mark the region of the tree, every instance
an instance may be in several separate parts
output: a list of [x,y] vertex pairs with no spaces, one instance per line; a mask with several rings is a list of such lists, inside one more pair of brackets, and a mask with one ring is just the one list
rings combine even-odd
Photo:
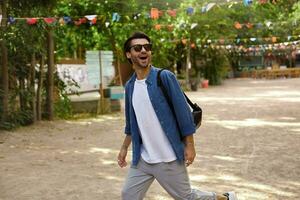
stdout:
[[2,64],[1,76],[0,76],[2,81],[1,84],[0,97],[2,105],[0,108],[2,108],[1,111],[1,123],[3,123],[7,121],[9,109],[8,111],[9,102],[8,104],[9,92],[9,86],[8,67],[8,59],[6,43],[5,36],[6,28],[7,16],[7,0],[2,0],[0,6],[0,14],[1,14],[3,18],[1,24],[1,37],[0,41],[1,55],[1,66]]

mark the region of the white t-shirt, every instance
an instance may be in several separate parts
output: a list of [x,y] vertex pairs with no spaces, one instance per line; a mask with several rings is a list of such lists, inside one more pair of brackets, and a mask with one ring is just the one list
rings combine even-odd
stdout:
[[139,80],[136,79],[133,93],[132,102],[141,136],[143,143],[141,149],[141,155],[144,160],[149,163],[170,162],[176,160],[176,156],[167,137],[166,136],[160,124],[151,102],[148,94],[146,80],[147,79]]

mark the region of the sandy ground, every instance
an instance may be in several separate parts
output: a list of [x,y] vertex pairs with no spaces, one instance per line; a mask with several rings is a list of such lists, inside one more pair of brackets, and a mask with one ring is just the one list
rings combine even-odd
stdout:
[[[188,168],[192,185],[203,190],[221,192],[232,190],[237,192],[240,200],[294,200],[300,198],[300,153],[299,149],[300,139],[300,79],[256,80],[248,79],[228,80],[223,85],[188,93],[191,99],[199,103],[204,111],[204,117],[203,126],[198,130],[195,136],[197,152],[197,158],[193,165]],[[124,114],[105,115],[97,118],[67,121],[42,122],[33,126],[21,128],[13,132],[0,132],[0,200],[109,200],[120,199],[120,193],[128,168],[121,169],[117,166],[116,159],[123,138]],[[167,200],[171,199],[155,181],[147,194],[146,200]]]

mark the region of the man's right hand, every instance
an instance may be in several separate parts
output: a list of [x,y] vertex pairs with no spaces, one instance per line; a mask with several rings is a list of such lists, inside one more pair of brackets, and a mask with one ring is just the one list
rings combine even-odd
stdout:
[[122,146],[118,156],[118,165],[122,168],[127,166],[126,158],[127,154],[127,148],[123,146]]

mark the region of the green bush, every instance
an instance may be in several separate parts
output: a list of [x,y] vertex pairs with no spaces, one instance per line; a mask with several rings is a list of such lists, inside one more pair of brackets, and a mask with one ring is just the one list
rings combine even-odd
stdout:
[[11,130],[20,126],[23,126],[28,125],[33,123],[32,118],[32,111],[28,110],[23,110],[25,111],[18,110],[18,111],[11,113],[8,117],[7,121],[1,123],[0,125],[0,129],[9,130]]
[[202,69],[202,74],[204,78],[209,80],[209,84],[212,85],[220,85],[226,76],[227,74],[229,63],[225,53],[223,51],[211,48],[209,48],[204,51],[204,55],[206,60],[205,65]]
[[66,94],[62,94],[61,93],[60,98],[56,103],[55,101],[54,108],[55,116],[61,119],[68,119],[72,117],[72,111],[71,102],[67,95]]

